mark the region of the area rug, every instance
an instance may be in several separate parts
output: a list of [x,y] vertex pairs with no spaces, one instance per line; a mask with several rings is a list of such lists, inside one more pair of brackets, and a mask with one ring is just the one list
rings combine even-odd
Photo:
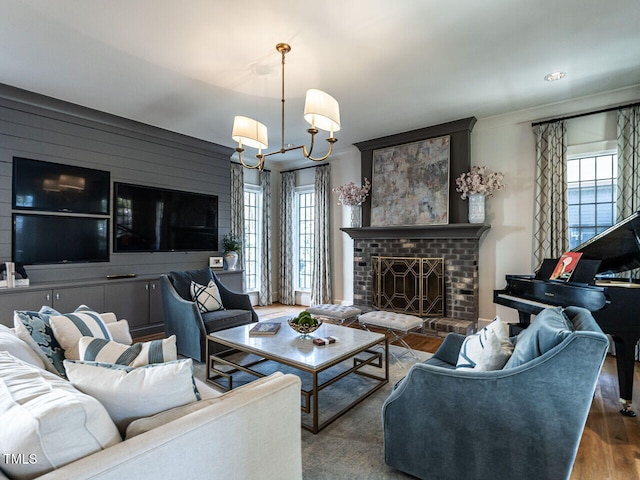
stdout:
[[[400,479],[413,478],[384,465],[383,436],[381,418],[382,404],[398,381],[406,375],[412,364],[426,360],[432,354],[417,351],[418,360],[406,355],[399,361],[391,355],[389,361],[389,383],[360,403],[315,435],[306,430],[302,429],[302,454],[303,476],[304,480],[351,479]],[[349,401],[363,389],[369,389],[371,385],[366,377],[355,375],[349,375],[322,392],[319,397],[321,404],[319,411],[321,421]],[[266,362],[258,367],[262,373],[267,374],[277,370],[295,374],[286,367],[270,362]],[[195,363],[194,368],[196,377],[204,379],[205,365]],[[234,387],[251,379],[240,376],[234,379]],[[402,351],[399,347],[389,346],[397,355]],[[302,422],[309,423],[306,414],[302,413]],[[303,387],[310,380],[302,375]]]

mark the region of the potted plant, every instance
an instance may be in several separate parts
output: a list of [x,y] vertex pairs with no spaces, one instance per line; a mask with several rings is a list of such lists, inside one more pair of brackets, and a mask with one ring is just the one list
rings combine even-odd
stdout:
[[223,256],[227,264],[228,270],[235,270],[239,254],[240,250],[241,252],[242,245],[241,241],[239,237],[231,233],[224,235],[222,244],[223,248]]

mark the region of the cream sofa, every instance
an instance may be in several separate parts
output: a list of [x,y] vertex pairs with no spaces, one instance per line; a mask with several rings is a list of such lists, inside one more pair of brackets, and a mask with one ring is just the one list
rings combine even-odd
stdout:
[[[300,379],[296,376],[277,373],[223,394],[196,379],[196,383],[203,400],[156,415],[155,419],[142,419],[158,424],[150,429],[55,469],[36,478],[49,480],[60,479],[184,478],[195,479],[298,479],[302,477],[301,450]],[[0,444],[0,479],[28,478],[24,477],[8,477],[1,472],[7,461],[3,454],[11,453],[24,454],[18,461],[25,460],[29,452],[5,452]],[[21,365],[38,368],[23,358],[15,360],[17,369]],[[7,353],[15,355],[17,343],[8,349]],[[13,361],[5,356],[5,370],[12,367],[6,363]],[[0,407],[3,394],[7,402],[6,392],[0,391]],[[42,378],[50,378],[52,374],[46,371]]]

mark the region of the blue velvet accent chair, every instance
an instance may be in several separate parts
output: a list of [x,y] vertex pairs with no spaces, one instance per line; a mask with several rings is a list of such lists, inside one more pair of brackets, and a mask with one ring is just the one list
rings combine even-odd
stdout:
[[513,355],[502,370],[490,371],[456,370],[455,366],[464,336],[450,333],[431,359],[413,366],[384,403],[382,413],[386,465],[422,479],[492,479],[569,479],[592,401],[598,378],[608,348],[608,341],[588,310],[576,307],[544,309],[516,338]]
[[[197,361],[204,362],[206,354],[206,334],[258,321],[258,317],[253,309],[248,295],[231,291],[223,285],[217,275],[208,268],[200,270],[194,270],[179,272],[171,272],[160,277],[164,314],[165,332],[166,336],[176,335],[177,350],[179,354],[189,357]],[[217,284],[224,309],[211,312],[201,313],[196,304],[191,298],[190,287],[192,280],[202,285],[207,285],[211,279]]]

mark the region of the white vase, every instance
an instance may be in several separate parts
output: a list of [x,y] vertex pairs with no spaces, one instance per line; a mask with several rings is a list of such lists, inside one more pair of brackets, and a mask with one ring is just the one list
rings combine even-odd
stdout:
[[471,194],[468,196],[469,204],[469,210],[468,215],[469,223],[477,224],[485,222],[485,201],[486,197],[481,194]]
[[226,261],[228,270],[235,270],[238,259],[238,253],[236,252],[228,252],[223,255],[225,260]]
[[358,228],[362,227],[362,204],[352,205],[350,208],[351,217],[350,220],[350,224],[352,228]]

